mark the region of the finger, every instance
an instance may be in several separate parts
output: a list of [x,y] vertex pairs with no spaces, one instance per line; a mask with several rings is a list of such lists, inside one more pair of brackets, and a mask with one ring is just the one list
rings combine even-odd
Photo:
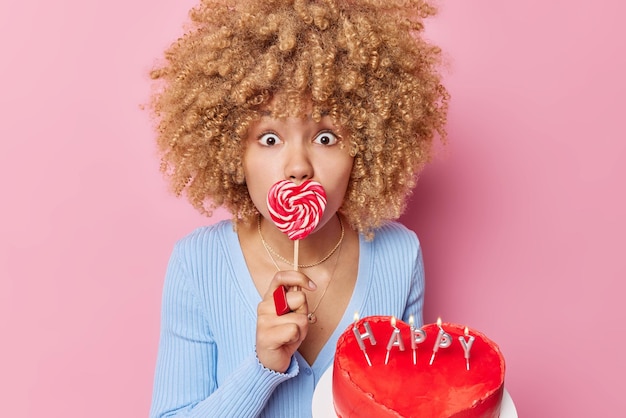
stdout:
[[289,308],[292,312],[308,314],[308,309],[307,298],[303,291],[288,291],[286,294],[287,303]]
[[[267,368],[283,373],[288,369],[291,357],[306,337],[308,329],[306,319],[303,321],[295,321],[276,324],[269,327],[257,327],[256,348],[258,359]],[[284,316],[292,316],[299,320],[306,317],[302,315],[291,313]]]
[[[290,344],[297,341],[300,342],[305,338],[308,331],[308,321],[305,313],[301,313],[291,312],[282,316],[277,316],[274,312],[258,307],[259,314],[257,320],[257,347],[259,350],[272,349],[276,349],[285,344]],[[297,333],[292,329],[290,336],[286,337],[287,330],[294,325],[297,329]],[[276,329],[282,329],[281,333],[276,333]]]
[[265,296],[268,297],[281,285],[285,286],[289,289],[293,287],[299,286],[308,290],[313,291],[317,288],[316,284],[305,275],[303,273],[294,271],[281,271],[276,273],[270,284]]
[[300,339],[301,332],[300,331],[300,327],[296,324],[292,322],[289,322],[275,327],[272,329],[275,340],[274,343],[276,344],[275,348],[279,348],[283,346],[283,345],[297,343]]
[[293,344],[297,344],[305,339],[308,329],[308,323],[305,316],[299,314],[291,313],[284,316],[284,321],[274,325],[267,329],[267,333],[261,337],[262,346],[275,350],[281,348],[285,345]]
[[281,284],[273,293],[273,297],[275,308],[276,314],[279,316],[283,315],[291,311],[291,309],[288,304],[287,296],[286,294],[287,290],[285,286]]
[[[282,286],[276,290],[275,293],[268,298],[264,298],[258,305],[258,315],[265,315],[275,313],[276,307],[280,308],[280,303],[284,304],[285,310],[288,309],[288,312],[295,311],[307,306],[307,296],[304,291],[299,291],[287,290]],[[281,302],[276,299],[285,299]]]
[[308,313],[308,307],[306,295],[301,291],[286,290],[285,286],[280,286],[273,292],[273,299],[276,315],[280,316],[293,311],[301,313]]

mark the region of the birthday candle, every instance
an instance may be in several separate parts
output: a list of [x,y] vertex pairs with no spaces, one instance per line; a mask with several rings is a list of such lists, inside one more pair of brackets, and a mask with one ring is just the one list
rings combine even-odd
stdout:
[[409,320],[411,339],[411,346],[413,353],[413,363],[415,366],[417,359],[417,355],[416,351],[417,347],[417,344],[420,344],[426,340],[427,335],[425,331],[420,328],[414,328],[414,319],[413,315],[410,315]]
[[387,345],[387,351],[385,361],[385,366],[388,362],[389,356],[392,347],[396,346],[401,350],[399,351],[404,351],[405,348],[404,343],[401,337],[400,330],[396,326],[396,319],[393,315],[391,321],[391,325],[393,328],[393,330]]
[[436,354],[439,348],[446,348],[450,346],[452,342],[451,336],[443,330],[442,325],[441,327],[442,322],[440,316],[437,320],[437,325],[440,329],[438,333],[436,341],[433,348],[433,352],[430,361],[429,365],[432,365]]
[[467,325],[464,330],[464,333],[465,337],[469,337],[468,341],[467,339],[467,342],[463,336],[459,336],[458,338],[462,346],[464,351],[464,355],[466,362],[466,370],[470,371],[470,365],[469,361],[470,357],[470,351],[474,342],[475,338],[474,336],[469,335],[469,331]]
[[365,357],[370,368],[372,365],[368,355],[366,351],[366,347],[364,343],[363,339],[369,339],[372,345],[376,345],[376,341],[370,327],[369,322],[365,321],[363,324],[367,332],[361,334],[357,326],[357,323],[359,318],[358,313],[354,313],[354,319],[353,332],[356,338],[357,342]]

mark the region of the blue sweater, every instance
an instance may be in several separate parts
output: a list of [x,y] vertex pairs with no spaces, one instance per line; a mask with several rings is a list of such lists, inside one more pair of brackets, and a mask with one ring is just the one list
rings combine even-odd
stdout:
[[406,321],[410,314],[414,314],[418,326],[422,325],[424,278],[421,250],[416,235],[398,223],[390,223],[377,230],[374,240],[369,242],[360,237],[358,275],[353,294],[341,321],[313,364],[309,365],[297,351],[287,372],[278,373],[265,368],[258,361],[255,351],[256,309],[261,299],[248,272],[238,239],[229,220],[211,226],[199,228],[176,244],[169,262],[163,291],[161,332],[150,417],[270,417],[275,418],[311,417],[313,390],[325,370],[331,366],[338,337],[352,322],[355,311],[362,317],[370,315],[393,315]]

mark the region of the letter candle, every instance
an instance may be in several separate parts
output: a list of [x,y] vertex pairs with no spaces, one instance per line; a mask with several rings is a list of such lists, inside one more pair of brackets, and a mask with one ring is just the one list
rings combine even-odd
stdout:
[[392,316],[391,321],[391,325],[393,328],[393,330],[387,345],[387,351],[385,361],[385,365],[387,365],[389,357],[390,351],[395,345],[401,350],[399,351],[404,351],[405,349],[404,343],[401,336],[400,330],[396,326],[396,320],[395,316]]
[[359,318],[358,313],[354,313],[354,319],[353,332],[356,338],[357,342],[365,357],[370,368],[372,365],[368,355],[366,351],[366,347],[363,341],[364,338],[368,338],[372,345],[376,345],[376,341],[368,321],[363,324],[366,330],[366,333],[361,334],[357,326],[357,323]]
[[437,325],[440,329],[438,333],[437,338],[434,345],[432,354],[429,365],[432,365],[436,354],[439,348],[446,348],[450,346],[452,342],[451,336],[443,330],[440,316],[437,320]]
[[474,336],[469,335],[469,331],[467,325],[464,330],[464,336],[469,338],[466,342],[465,338],[463,336],[459,336],[458,338],[462,346],[464,351],[464,355],[466,362],[466,370],[470,371],[470,365],[469,361],[470,357],[470,351],[474,342],[475,338]]
[[416,365],[417,357],[416,351],[417,347],[417,344],[420,344],[426,340],[426,332],[420,328],[415,329],[414,324],[414,319],[413,315],[409,315],[409,321],[411,337],[411,346],[413,353],[413,364]]

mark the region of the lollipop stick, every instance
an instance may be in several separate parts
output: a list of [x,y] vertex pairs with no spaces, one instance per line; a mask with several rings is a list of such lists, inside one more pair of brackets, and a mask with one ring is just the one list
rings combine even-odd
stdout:
[[[294,271],[298,271],[299,257],[299,240],[295,240],[294,243],[294,260],[293,265]],[[295,289],[296,291],[300,291],[300,287],[296,285]]]

